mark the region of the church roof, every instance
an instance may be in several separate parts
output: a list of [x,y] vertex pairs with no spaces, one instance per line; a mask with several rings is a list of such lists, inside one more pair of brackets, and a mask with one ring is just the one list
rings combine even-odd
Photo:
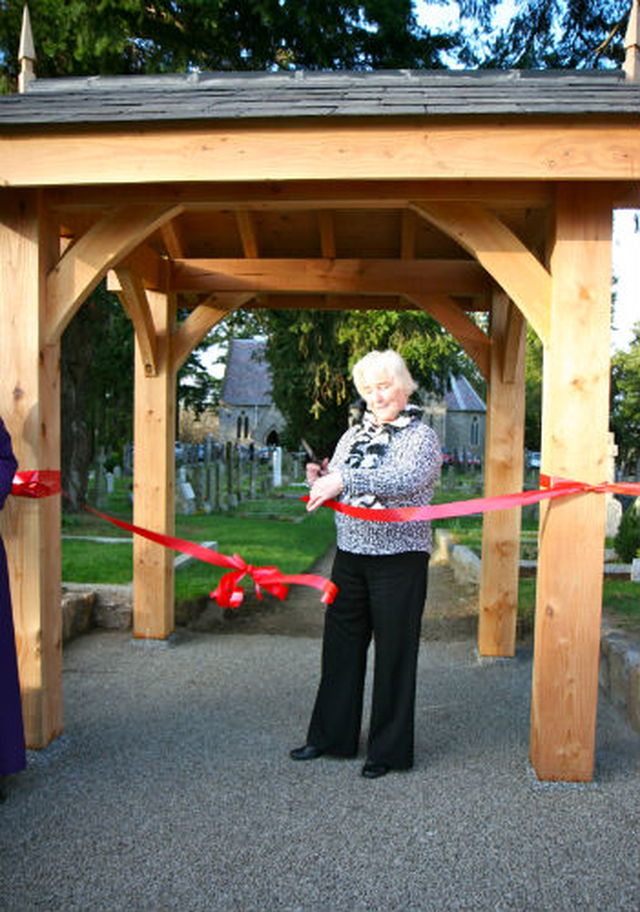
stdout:
[[490,71],[406,70],[390,71],[357,71],[229,72],[37,79],[30,82],[26,93],[0,96],[0,126],[58,125],[98,123],[218,121],[263,118],[396,116],[567,115],[619,115],[640,113],[640,94],[637,83],[625,78],[623,70],[573,71]]
[[445,399],[448,411],[469,411],[486,412],[486,406],[480,397],[473,388],[467,378],[462,375],[458,377],[450,376],[450,388],[445,395]]
[[268,406],[272,405],[271,390],[271,377],[265,355],[267,345],[263,340],[249,339],[232,339],[230,343],[222,389],[221,400],[225,405],[238,406]]

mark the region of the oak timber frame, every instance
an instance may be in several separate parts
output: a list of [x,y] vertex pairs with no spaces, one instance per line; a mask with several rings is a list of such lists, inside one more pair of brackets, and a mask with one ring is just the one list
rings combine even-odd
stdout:
[[[235,307],[421,308],[432,314],[469,352],[490,385],[485,466],[487,495],[519,490],[523,478],[524,336],[527,321],[545,344],[542,472],[597,484],[606,478],[612,211],[616,206],[637,205],[640,153],[637,118],[432,119],[359,119],[229,123],[42,130],[32,128],[1,136],[3,187],[0,191],[1,410],[22,469],[59,469],[59,342],[65,325],[106,275],[132,321],[136,336],[134,522],[171,535],[173,527],[175,376],[180,365],[213,325]],[[530,756],[539,778],[587,781],[593,774],[605,510],[604,497],[592,494],[553,502],[541,512]],[[4,512],[2,529],[9,556],[28,745],[42,748],[62,730],[59,497],[32,501],[13,498]],[[478,643],[482,656],[513,656],[515,648],[520,512],[515,510],[485,515]],[[152,543],[136,542],[134,553],[134,636],[164,639],[173,632],[173,554]],[[335,224],[340,211],[400,212],[396,254],[342,259]],[[262,256],[258,215],[310,211],[318,221],[318,251],[309,256]],[[233,210],[242,247],[239,257],[190,255],[189,226],[205,213]],[[445,255],[415,256],[416,232],[441,239]],[[476,309],[490,312],[490,332],[482,331],[469,314]],[[184,323],[175,324],[178,295],[194,309]],[[510,210],[526,213],[514,229]]]

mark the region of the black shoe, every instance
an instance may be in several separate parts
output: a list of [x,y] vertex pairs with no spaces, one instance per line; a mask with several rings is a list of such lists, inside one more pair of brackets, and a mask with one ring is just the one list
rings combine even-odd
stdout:
[[311,744],[305,744],[304,746],[290,750],[290,755],[291,759],[299,761],[304,761],[317,759],[323,755],[324,751]]
[[366,761],[362,768],[361,774],[364,778],[373,779],[385,776],[391,769],[385,764]]

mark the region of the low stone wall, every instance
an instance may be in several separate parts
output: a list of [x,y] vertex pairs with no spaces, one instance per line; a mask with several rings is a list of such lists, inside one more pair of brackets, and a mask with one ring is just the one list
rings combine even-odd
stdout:
[[124,630],[132,628],[133,604],[133,585],[101,585],[65,583],[62,588],[63,643],[94,628],[118,630]]
[[631,642],[622,632],[609,627],[605,624],[602,629],[601,642],[601,654],[599,668],[599,686],[613,704],[621,710],[636,731],[640,731],[640,651],[637,645]]

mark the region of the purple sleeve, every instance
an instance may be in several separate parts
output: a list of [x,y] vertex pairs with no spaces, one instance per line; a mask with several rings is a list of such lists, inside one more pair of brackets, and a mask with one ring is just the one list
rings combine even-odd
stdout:
[[11,443],[11,438],[1,418],[0,420],[0,510],[11,489],[11,484],[17,468],[17,461],[13,453]]

